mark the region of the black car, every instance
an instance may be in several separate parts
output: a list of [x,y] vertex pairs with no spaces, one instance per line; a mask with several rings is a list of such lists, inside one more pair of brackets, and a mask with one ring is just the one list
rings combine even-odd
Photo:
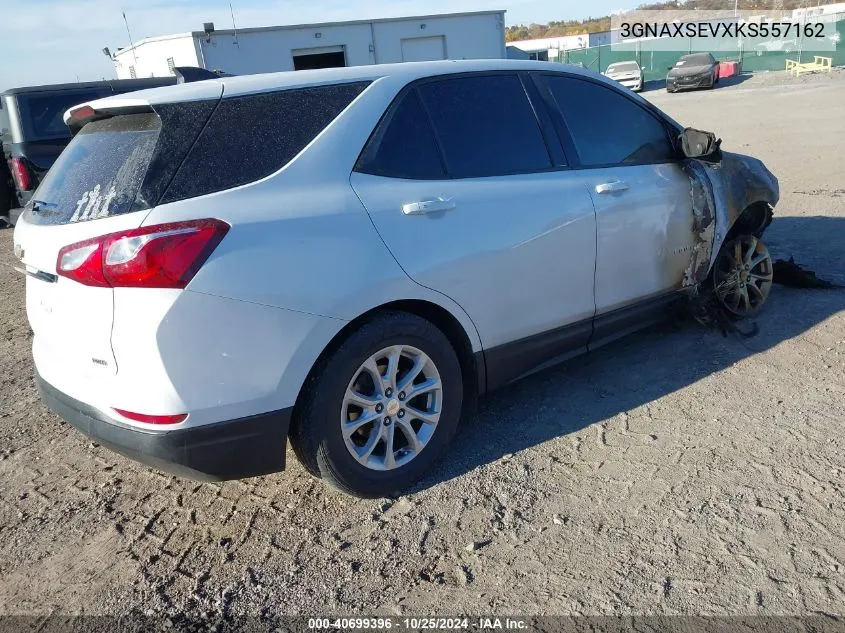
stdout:
[[719,79],[718,63],[711,53],[695,53],[680,57],[674,66],[669,69],[666,81],[666,92],[676,92],[680,90],[702,88],[713,88]]
[[176,84],[176,77],[105,81],[12,88],[0,94],[0,135],[4,160],[0,161],[0,219],[8,219],[11,210],[25,205],[45,174],[71,139],[71,135],[63,120],[64,112],[78,104],[112,95],[167,85]]

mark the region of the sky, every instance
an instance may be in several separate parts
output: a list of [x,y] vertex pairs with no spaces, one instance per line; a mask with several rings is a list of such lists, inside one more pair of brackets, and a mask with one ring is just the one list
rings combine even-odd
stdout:
[[[146,37],[201,30],[203,22],[213,21],[218,29],[231,28],[232,20],[227,0],[0,0],[0,17],[3,23],[0,47],[0,90],[18,86],[115,78],[114,67],[101,50],[107,46],[113,51],[129,43],[122,14],[125,10],[134,42]],[[615,7],[638,4],[632,0],[391,0],[232,0],[237,28],[430,14],[497,9],[505,9],[507,25],[606,15]]]

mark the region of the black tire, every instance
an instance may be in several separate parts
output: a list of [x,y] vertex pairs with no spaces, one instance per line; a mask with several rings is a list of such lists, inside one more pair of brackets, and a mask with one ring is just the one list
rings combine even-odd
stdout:
[[[295,414],[290,433],[291,445],[298,459],[309,472],[323,478],[327,484],[345,493],[362,498],[377,498],[394,495],[420,479],[442,455],[454,434],[461,416],[463,393],[463,383],[460,364],[454,349],[445,335],[433,324],[418,316],[402,312],[385,312],[367,322],[345,340],[337,350],[316,367],[304,388],[303,396]],[[368,468],[359,463],[348,450],[341,433],[341,410],[347,387],[361,366],[370,356],[391,345],[410,345],[425,353],[436,365],[442,384],[443,402],[436,430],[419,454],[406,464],[393,470],[379,471]]]

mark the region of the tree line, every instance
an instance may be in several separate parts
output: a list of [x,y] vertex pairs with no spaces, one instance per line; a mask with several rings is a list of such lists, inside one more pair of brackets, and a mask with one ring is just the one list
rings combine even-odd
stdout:
[[[611,23],[610,15],[600,17],[591,17],[581,20],[573,20],[551,21],[546,24],[514,25],[506,27],[506,41],[513,41],[586,34],[609,31]],[[643,10],[670,10],[674,9],[689,10],[720,10],[733,9],[733,2],[726,0],[673,0],[675,1],[645,3],[637,7]],[[763,11],[776,10],[789,10],[811,6],[831,4],[843,0],[738,0],[739,10]]]

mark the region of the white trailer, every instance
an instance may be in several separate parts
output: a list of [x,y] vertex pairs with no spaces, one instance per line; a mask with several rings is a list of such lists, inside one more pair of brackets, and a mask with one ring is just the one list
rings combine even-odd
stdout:
[[443,59],[500,59],[506,56],[503,10],[330,23],[219,30],[209,23],[202,31],[142,39],[130,47],[120,49],[112,56],[118,78],[169,76],[175,66],[195,66],[238,75],[329,67],[366,65],[410,61],[427,61]]

